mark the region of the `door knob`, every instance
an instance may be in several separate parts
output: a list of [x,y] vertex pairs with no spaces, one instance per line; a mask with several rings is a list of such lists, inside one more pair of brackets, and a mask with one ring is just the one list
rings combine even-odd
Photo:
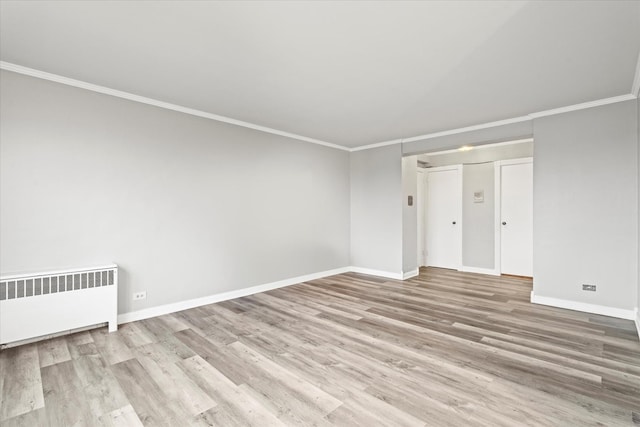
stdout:
[[502,223],[502,225],[506,225],[507,224],[504,220]]
[[453,221],[452,224],[455,225],[456,223],[456,221]]

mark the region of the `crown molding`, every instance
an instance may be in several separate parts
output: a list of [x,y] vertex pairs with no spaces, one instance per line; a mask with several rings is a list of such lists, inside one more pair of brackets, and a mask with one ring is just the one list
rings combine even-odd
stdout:
[[[350,152],[373,148],[400,142],[405,143],[430,139],[484,129],[532,120],[538,118],[550,116],[600,106],[637,99],[637,95],[630,94],[623,95],[586,102],[558,108],[533,113],[523,116],[480,124],[438,132],[390,141],[373,144],[352,148]],[[638,72],[640,72],[640,61],[636,76],[636,80],[640,80]],[[636,82],[640,86],[640,81]]]
[[640,55],[639,57],[632,89],[632,93],[553,109],[536,112],[523,116],[480,124],[427,134],[406,138],[392,140],[355,147],[348,147],[272,128],[170,103],[74,79],[3,61],[0,61],[0,69],[59,83],[158,107],[220,122],[226,123],[292,139],[350,152],[354,152],[397,144],[401,144],[496,127],[579,110],[631,100],[638,98],[640,89]]
[[511,124],[521,122],[532,120],[528,115],[514,118],[491,122],[459,128],[438,132],[402,139],[403,143],[419,141],[429,139],[473,131]]
[[555,115],[579,110],[622,102],[635,99],[636,97],[630,93],[623,95],[607,98],[581,103],[559,108],[542,111],[529,114],[532,119]]
[[405,141],[402,139],[394,139],[396,140],[385,141],[383,142],[366,145],[355,147],[350,149],[349,151],[351,152],[355,152],[370,149],[399,144],[403,143]]
[[[635,75],[632,86],[631,95],[635,96],[636,97],[640,97],[640,53],[639,51],[638,59],[635,72]],[[640,335],[640,330],[639,333]]]
[[0,61],[0,69],[34,77],[59,83],[108,95],[183,113],[220,122],[226,123],[263,132],[323,146],[346,151],[350,151],[350,148],[340,145],[272,128],[215,114],[170,103],[98,85],[26,67],[4,61]]

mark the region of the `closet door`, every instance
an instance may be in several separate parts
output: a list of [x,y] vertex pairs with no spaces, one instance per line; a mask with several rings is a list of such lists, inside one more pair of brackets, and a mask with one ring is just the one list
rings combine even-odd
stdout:
[[426,204],[425,208],[426,226],[425,249],[427,266],[455,269],[461,269],[462,249],[461,235],[462,177],[462,169],[460,165],[427,169],[426,174]]
[[500,246],[501,273],[529,277],[533,275],[533,191],[533,168],[532,159],[519,159],[500,162],[500,222],[499,226],[501,235]]

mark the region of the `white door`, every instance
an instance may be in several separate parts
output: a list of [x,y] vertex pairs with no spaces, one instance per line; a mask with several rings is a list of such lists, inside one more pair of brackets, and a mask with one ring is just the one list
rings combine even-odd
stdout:
[[457,165],[452,167],[442,167],[429,169],[426,173],[426,205],[425,209],[426,223],[426,265],[445,268],[457,269],[461,268],[461,214],[462,192],[461,180],[462,167]]
[[417,177],[417,253],[417,263],[418,267],[425,266],[425,195],[426,197],[425,189],[425,174],[418,170]]
[[501,200],[500,205],[501,258],[501,273],[523,276],[533,276],[533,270],[532,264],[533,252],[533,167],[531,159],[520,159],[500,162],[500,178],[501,182],[500,195]]

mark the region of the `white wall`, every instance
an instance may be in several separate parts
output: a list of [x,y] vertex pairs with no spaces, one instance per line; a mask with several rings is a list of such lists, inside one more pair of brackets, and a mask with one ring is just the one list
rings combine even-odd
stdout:
[[[122,267],[119,309],[121,313],[239,289],[349,265],[349,153],[145,105],[8,72],[1,72],[0,176],[0,263],[3,273],[42,270],[116,262]],[[131,302],[132,292],[147,290],[147,300]],[[400,219],[388,240],[401,239]],[[389,175],[382,175],[379,185],[388,185]],[[400,186],[398,162],[396,183]],[[371,182],[372,192],[378,183]]]
[[376,270],[397,275],[401,273],[403,268],[403,229],[401,148],[399,144],[355,152],[351,152],[351,265],[356,267]]
[[[417,179],[417,156],[409,156],[402,158],[402,185],[403,189],[402,200],[403,224],[403,273],[407,273],[412,272],[418,269],[417,258],[417,231],[418,233],[417,222],[418,218],[417,213]],[[413,198],[413,204],[409,207],[408,200],[409,195]]]
[[[630,310],[636,305],[636,290],[638,278],[638,145],[636,101],[629,101],[537,119],[534,124],[535,146],[534,167],[534,292],[536,296],[554,298]],[[586,292],[581,290],[582,283],[597,284],[597,292]]]
[[[494,217],[495,201],[494,164],[490,163],[463,166],[463,219],[462,223],[463,229],[463,245],[462,258],[463,266],[493,270],[495,266],[494,259],[495,236]],[[484,203],[474,203],[474,195],[475,191],[484,191]]]
[[[403,216],[412,221],[403,207],[408,189],[403,189],[402,150],[409,146],[395,145],[348,153],[178,113],[3,71],[0,77],[0,236],[0,265],[4,273],[116,262],[123,267],[120,309],[122,313],[350,265],[398,274],[410,267],[405,261]],[[534,189],[534,289],[537,295],[627,309],[640,305],[638,208],[639,166],[638,102],[630,101],[535,120]],[[520,137],[525,129],[518,127],[491,131],[503,139]],[[439,149],[455,148],[461,144],[448,137],[435,142]],[[148,300],[132,303],[131,293],[147,289]],[[580,283],[597,283],[598,293],[581,292]],[[483,142],[474,131],[463,135],[465,141]],[[424,150],[424,141],[408,148]]]

